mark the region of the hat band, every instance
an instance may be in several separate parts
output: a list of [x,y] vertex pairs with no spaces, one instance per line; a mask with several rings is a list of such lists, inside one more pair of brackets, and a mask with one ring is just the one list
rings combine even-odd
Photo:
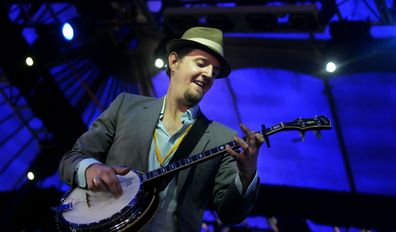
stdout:
[[223,49],[221,45],[211,40],[206,39],[202,38],[188,38],[188,40],[191,40],[199,43],[210,47],[212,48],[223,56]]

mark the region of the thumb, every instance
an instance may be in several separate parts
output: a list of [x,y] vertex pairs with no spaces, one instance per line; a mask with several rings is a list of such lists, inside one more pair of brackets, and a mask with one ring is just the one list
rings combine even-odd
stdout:
[[130,167],[122,166],[116,166],[111,168],[114,170],[115,174],[120,175],[126,175],[131,169]]

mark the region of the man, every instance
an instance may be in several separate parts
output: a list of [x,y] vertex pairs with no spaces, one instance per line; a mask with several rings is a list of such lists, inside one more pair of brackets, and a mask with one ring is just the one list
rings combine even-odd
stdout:
[[100,115],[87,132],[78,139],[72,150],[64,155],[59,168],[61,179],[70,185],[76,185],[94,191],[109,191],[116,197],[122,195],[122,188],[116,175],[125,175],[131,168],[146,172],[168,164],[183,139],[197,120],[204,120],[208,122],[206,130],[194,148],[192,154],[196,154],[235,140],[242,150],[235,151],[228,146],[226,148],[227,154],[222,155],[181,171],[174,176],[164,190],[159,193],[160,200],[158,209],[155,215],[145,228],[146,231],[200,231],[204,211],[209,203],[213,204],[221,220],[225,223],[236,224],[246,218],[252,208],[258,193],[259,180],[256,172],[258,151],[263,141],[263,137],[253,133],[245,126],[240,126],[247,138],[246,142],[236,136],[236,132],[216,122],[207,120],[199,108],[199,103],[205,94],[211,87],[216,78],[226,77],[230,72],[230,66],[224,58],[222,44],[223,36],[221,31],[214,28],[196,27],[187,30],[181,38],[169,41],[167,45],[168,57],[167,73],[170,79],[169,87],[166,96],[157,99],[129,94],[120,94],[105,112]]

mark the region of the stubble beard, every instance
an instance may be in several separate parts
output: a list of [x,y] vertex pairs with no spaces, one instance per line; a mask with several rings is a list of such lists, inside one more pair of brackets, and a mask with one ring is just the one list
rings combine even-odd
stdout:
[[198,93],[191,90],[192,89],[187,89],[184,93],[184,97],[187,102],[187,104],[191,107],[197,104],[202,100],[203,96],[203,94]]

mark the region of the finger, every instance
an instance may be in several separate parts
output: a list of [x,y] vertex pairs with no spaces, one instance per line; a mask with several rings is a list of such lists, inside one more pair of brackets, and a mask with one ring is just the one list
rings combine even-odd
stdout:
[[255,137],[258,144],[260,145],[264,143],[264,136],[262,134],[258,133],[254,135],[256,136]]
[[256,140],[255,133],[249,129],[246,125],[242,124],[241,123],[240,127],[245,135],[247,136],[246,141],[249,146],[254,146],[256,144]]
[[97,177],[93,178],[93,191],[105,191],[107,190],[100,177],[99,176],[95,176]]
[[112,168],[115,173],[115,174],[120,175],[125,175],[132,169],[129,167],[112,167]]
[[239,154],[235,151],[228,145],[226,145],[226,149],[227,153],[236,159],[238,159]]
[[[97,163],[90,165],[86,170],[85,174],[87,185],[88,183],[88,189],[90,190],[97,191],[98,181],[99,180],[95,180],[95,178],[100,176],[101,174],[106,168],[105,166],[99,163]],[[96,183],[93,182],[95,181]]]
[[244,150],[248,148],[249,146],[247,142],[241,138],[237,136],[235,136],[234,139],[240,147]]
[[250,130],[246,125],[242,124],[240,126],[244,133],[246,134],[247,138],[247,143],[251,146],[255,146],[256,144],[260,145],[264,143],[264,137],[260,133],[256,133]]
[[240,124],[240,127],[246,136],[248,136],[252,134],[255,134],[244,124]]
[[110,192],[116,197],[118,197],[122,195],[122,188],[120,183],[118,179],[114,173],[111,174],[104,177],[103,178],[103,182],[105,185],[106,189]]
[[94,183],[93,179],[88,179],[88,177],[86,181],[87,183],[87,189],[92,191],[96,191],[95,187],[95,183]]

